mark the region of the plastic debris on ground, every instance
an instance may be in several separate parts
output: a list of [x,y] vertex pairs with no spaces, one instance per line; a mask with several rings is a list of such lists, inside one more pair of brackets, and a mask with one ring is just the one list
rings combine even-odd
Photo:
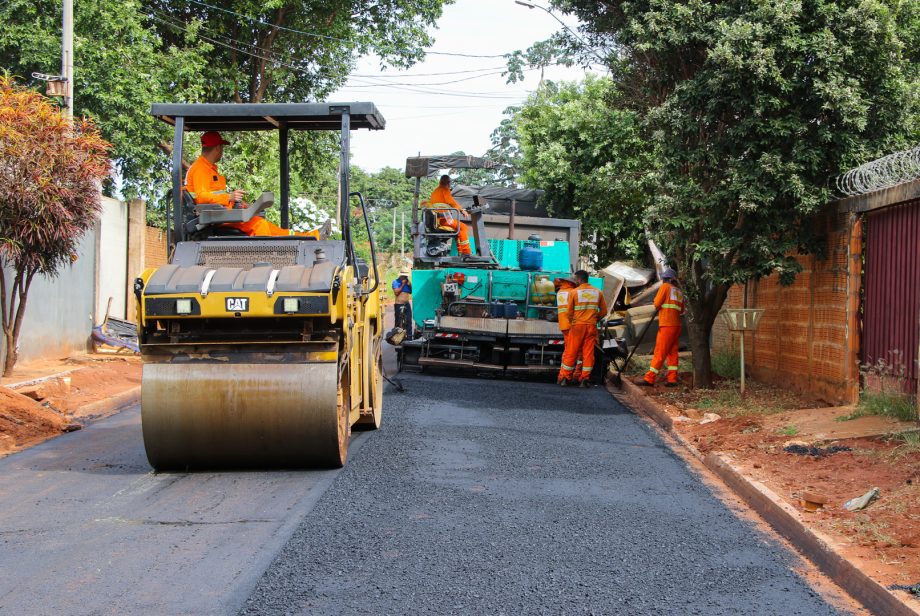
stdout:
[[135,324],[128,321],[119,319],[112,317],[107,317],[102,324],[93,327],[92,336],[94,347],[110,347],[120,351],[123,349],[135,353],[139,353],[137,332]]
[[880,496],[880,490],[877,486],[873,488],[860,497],[853,498],[844,504],[844,508],[849,511],[858,511],[864,509],[872,502]]
[[720,415],[713,413],[705,413],[699,423],[701,425],[712,423],[721,419]]

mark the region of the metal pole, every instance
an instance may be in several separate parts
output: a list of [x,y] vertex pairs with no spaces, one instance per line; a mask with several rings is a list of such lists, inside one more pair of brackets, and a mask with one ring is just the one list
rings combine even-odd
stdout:
[[73,91],[73,0],[63,0],[62,46],[62,66],[61,73],[65,80],[65,91],[64,102],[67,112],[67,117],[72,119],[74,110]]
[[178,115],[175,119],[173,149],[172,172],[173,222],[174,228],[172,239],[175,244],[185,239],[182,187],[182,172],[184,124],[185,117]]
[[397,213],[395,209],[392,212],[392,221],[391,244],[390,246],[391,250],[391,254],[396,251],[392,249],[395,245],[396,233],[395,234],[396,227],[396,223]]
[[741,362],[740,369],[740,393],[743,398],[745,391],[745,361],[744,338],[744,330],[740,330],[740,353],[741,357],[740,362]]
[[404,244],[405,228],[405,212],[402,212],[401,223],[400,243],[401,257],[404,261],[405,257],[405,248]]
[[289,131],[287,125],[282,125],[279,130],[280,168],[280,199],[281,203],[280,216],[281,227],[285,229],[290,229],[289,202],[290,173],[289,156]]

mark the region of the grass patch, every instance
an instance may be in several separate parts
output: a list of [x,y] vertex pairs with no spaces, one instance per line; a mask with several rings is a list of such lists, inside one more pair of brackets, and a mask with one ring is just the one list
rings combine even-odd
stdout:
[[726,351],[719,351],[712,354],[711,359],[711,365],[714,372],[723,378],[736,380],[740,378],[740,354]]
[[913,431],[898,434],[893,436],[891,440],[898,444],[890,453],[891,457],[898,459],[904,458],[910,456],[920,456],[920,432]]
[[878,415],[890,417],[903,421],[916,421],[918,417],[917,410],[917,402],[915,396],[898,391],[894,391],[890,389],[884,389],[878,392],[863,390],[860,395],[860,400],[856,411],[846,417],[850,419],[861,416],[870,415]]
[[776,431],[781,435],[793,437],[799,434],[799,430],[796,426],[792,425],[788,425]]

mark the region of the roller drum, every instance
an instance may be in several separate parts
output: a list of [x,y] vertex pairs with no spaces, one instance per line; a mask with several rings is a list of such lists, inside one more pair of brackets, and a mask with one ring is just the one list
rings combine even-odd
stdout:
[[347,418],[341,418],[337,403],[338,370],[337,363],[287,364],[150,363],[143,366],[142,395],[142,425],[145,448],[149,462],[157,470],[264,468],[338,467],[344,463],[348,434]]

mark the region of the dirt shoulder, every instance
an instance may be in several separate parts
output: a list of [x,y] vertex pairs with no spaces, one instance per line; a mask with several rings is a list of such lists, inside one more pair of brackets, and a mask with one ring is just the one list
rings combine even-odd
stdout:
[[24,449],[65,432],[80,429],[85,423],[115,411],[119,402],[123,402],[139,389],[141,378],[141,363],[138,357],[104,354],[93,354],[29,364],[19,369],[0,386],[0,457]]
[[[827,407],[794,393],[754,382],[742,400],[735,380],[719,380],[714,390],[695,390],[683,385],[677,388],[629,388],[634,395],[644,396],[668,416],[673,429],[702,454],[718,453],[749,480],[760,482],[798,512],[801,522],[834,542],[834,549],[870,577],[891,590],[920,584],[920,440],[917,422],[902,422],[881,416],[853,417],[853,407]],[[860,511],[848,511],[843,504],[872,490],[879,487],[880,496]],[[681,376],[684,383],[690,381],[690,374]]]

